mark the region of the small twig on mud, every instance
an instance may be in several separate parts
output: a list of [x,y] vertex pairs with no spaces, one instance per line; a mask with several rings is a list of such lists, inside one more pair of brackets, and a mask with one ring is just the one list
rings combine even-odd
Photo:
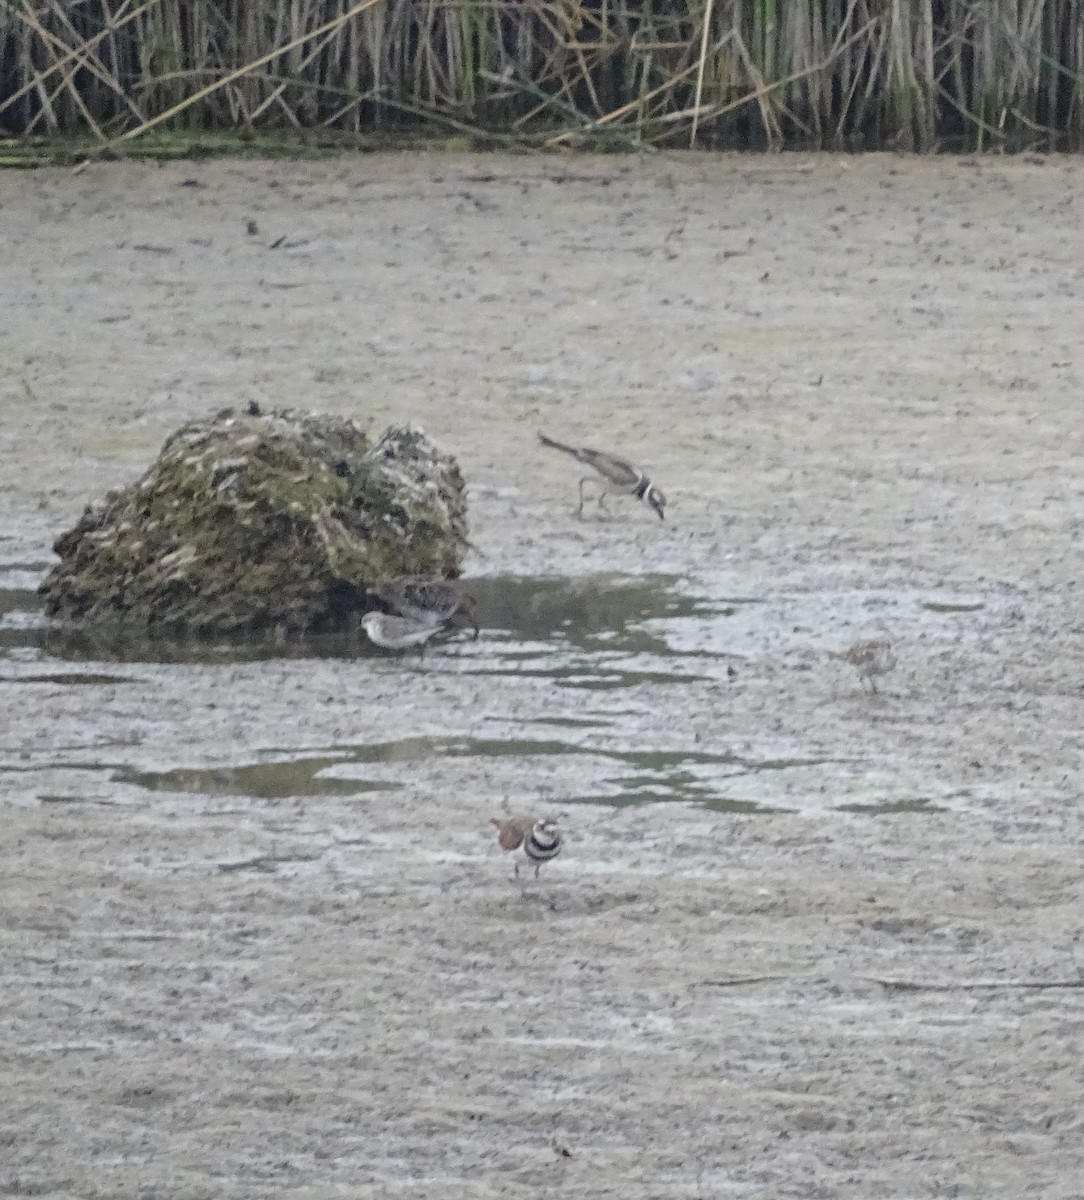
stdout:
[[1035,990],[1084,988],[1084,979],[1071,980],[1029,981],[1010,980],[1002,981],[942,982],[862,976],[862,980],[878,984],[889,989],[919,991],[969,991],[1006,989],[1011,990]]
[[727,979],[707,979],[699,981],[701,986],[724,988],[743,986],[794,978],[795,976],[780,974],[763,975],[731,978]]

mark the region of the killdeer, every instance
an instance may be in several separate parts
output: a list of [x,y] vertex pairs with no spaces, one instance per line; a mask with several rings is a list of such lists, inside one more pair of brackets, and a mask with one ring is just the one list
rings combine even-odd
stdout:
[[401,616],[422,625],[428,624],[443,627],[451,626],[457,628],[468,626],[473,629],[475,640],[479,635],[475,598],[459,584],[453,581],[429,579],[419,576],[405,576],[387,580],[370,588],[371,593]]
[[626,460],[616,456],[589,448],[577,448],[552,439],[539,432],[539,439],[543,445],[567,453],[594,471],[597,476],[584,476],[579,483],[580,502],[576,512],[581,518],[585,500],[583,488],[586,483],[601,481],[601,490],[596,498],[600,510],[610,515],[605,503],[606,494],[633,495],[646,503],[663,519],[666,499],[662,492],[651,482],[645,473]]
[[890,639],[886,635],[858,642],[845,651],[833,655],[847,662],[855,668],[862,682],[868,680],[872,694],[878,691],[873,677],[886,674],[895,668],[897,662]]
[[[562,838],[556,822],[546,818],[536,819],[530,816],[517,815],[504,818],[491,818],[491,822],[497,829],[498,844],[507,852],[513,852],[522,847],[527,860],[535,865],[535,877],[537,878],[542,864],[558,856],[562,846]],[[516,860],[514,874],[518,878],[520,862]]]
[[401,651],[416,647],[424,654],[425,645],[439,630],[440,626],[432,623],[424,624],[406,618],[373,611],[365,613],[360,622],[371,643],[390,650]]

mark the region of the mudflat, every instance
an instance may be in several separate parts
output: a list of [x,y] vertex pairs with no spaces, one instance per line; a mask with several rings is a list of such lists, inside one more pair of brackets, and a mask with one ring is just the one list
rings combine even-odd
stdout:
[[[0,778],[4,831],[0,844],[0,1192],[11,1195],[173,1198],[340,1197],[1078,1197],[1084,1172],[1079,1064],[1084,1053],[1082,853],[1081,383],[1084,371],[1084,164],[1078,160],[799,156],[496,157],[430,153],[297,162],[128,163],[0,175]],[[44,627],[33,594],[56,536],[91,498],[138,475],[183,420],[249,401],[351,415],[374,430],[411,418],[458,458],[469,481],[482,635],[403,662],[357,647],[125,647],[63,637]],[[537,443],[538,432],[630,456],[668,495],[666,522],[632,499],[574,517],[579,465]],[[488,820],[507,811],[558,815],[566,840],[560,857],[516,883]],[[899,663],[873,694],[836,652],[884,631]]]

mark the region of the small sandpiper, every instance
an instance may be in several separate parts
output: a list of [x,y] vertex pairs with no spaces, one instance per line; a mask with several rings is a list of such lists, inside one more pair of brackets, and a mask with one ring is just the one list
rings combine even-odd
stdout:
[[540,444],[568,454],[594,471],[595,475],[581,478],[579,484],[580,502],[575,514],[581,518],[585,501],[584,484],[597,482],[602,487],[596,499],[600,511],[611,515],[605,504],[606,494],[632,495],[649,505],[662,521],[667,500],[661,491],[653,484],[645,473],[628,461],[615,455],[588,448],[579,448],[554,440],[539,432]]
[[[557,857],[561,851],[563,840],[556,821],[546,818],[538,818],[522,815],[515,815],[504,818],[491,818],[491,822],[497,829],[497,840],[501,848],[507,852],[514,852],[522,847],[527,860],[535,865],[535,877],[538,877],[541,865]],[[514,876],[519,877],[520,861],[516,859]]]
[[897,664],[891,641],[887,635],[858,642],[845,651],[833,655],[847,662],[856,669],[862,683],[868,680],[872,694],[878,693],[874,677],[886,674],[895,668]]
[[371,642],[379,647],[400,652],[416,647],[422,655],[426,644],[440,629],[439,625],[418,623],[407,618],[379,612],[368,612],[361,618],[361,624]]
[[471,627],[476,640],[479,635],[475,598],[458,582],[447,580],[431,579],[419,576],[404,576],[383,581],[370,588],[372,594],[399,615],[422,625],[428,624],[449,628]]

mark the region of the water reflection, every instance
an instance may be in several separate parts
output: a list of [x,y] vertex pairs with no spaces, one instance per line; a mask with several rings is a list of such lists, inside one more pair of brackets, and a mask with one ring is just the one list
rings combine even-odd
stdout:
[[[242,797],[265,801],[314,796],[349,798],[412,785],[426,760],[480,759],[514,772],[519,762],[532,761],[527,776],[536,788],[560,779],[561,803],[587,802],[620,805],[683,801],[726,812],[757,812],[759,806],[742,798],[734,780],[763,772],[815,770],[829,760],[821,758],[761,759],[722,751],[628,747],[626,715],[605,693],[646,684],[665,689],[721,677],[715,652],[674,650],[674,645],[696,645],[711,627],[761,602],[753,597],[710,600],[690,594],[676,576],[560,578],[501,577],[469,582],[477,600],[482,633],[479,642],[456,641],[437,647],[421,662],[399,663],[374,650],[361,634],[326,634],[283,645],[268,639],[171,640],[106,631],[63,628],[46,621],[26,573],[0,573],[0,685],[108,686],[143,682],[103,668],[118,663],[224,664],[281,658],[359,660],[359,670],[543,679],[555,687],[597,694],[568,702],[575,715],[531,718],[519,737],[413,737],[373,744],[326,745],[266,752],[267,761],[208,766],[174,764],[162,771],[137,770],[126,764],[88,763],[86,770],[109,770],[113,781],[147,791]],[[933,811],[925,801],[852,807],[863,812]],[[516,734],[519,724],[510,713],[498,726]],[[80,768],[59,762],[45,766]]]
[[124,769],[114,771],[113,781],[134,785],[146,790],[224,796],[240,796],[268,800],[313,796],[349,796],[368,792],[394,789],[402,785],[392,782],[376,782],[353,778],[343,778],[321,774],[329,767],[341,761],[338,757],[299,757],[271,762],[235,766],[202,768],[175,768],[159,772]]
[[909,798],[911,799],[887,800],[870,803],[848,803],[837,806],[837,811],[851,812],[872,815],[888,815],[906,813],[915,813],[926,814],[946,811],[943,807],[935,804],[929,798]]
[[[595,785],[592,791],[570,796],[562,786],[561,803],[591,802],[619,805],[681,800],[701,803],[724,811],[759,811],[758,805],[728,797],[719,789],[726,781],[766,771],[782,771],[820,766],[826,759],[757,760],[733,754],[682,750],[627,750],[546,738],[509,739],[414,737],[381,743],[333,746],[327,754],[286,757],[276,761],[236,766],[173,768],[158,772],[115,769],[112,779],[153,791],[245,796],[260,799],[356,794],[407,786],[410,778],[382,782],[355,775],[353,766],[407,767],[432,758],[534,759],[583,758],[586,776]],[[537,776],[542,782],[548,777],[542,767]]]
[[[558,686],[602,692],[647,683],[688,683],[710,677],[692,668],[700,655],[681,655],[669,648],[665,622],[681,619],[707,620],[732,615],[754,598],[714,602],[679,591],[677,576],[656,575],[647,577],[597,576],[574,579],[503,577],[471,581],[483,633],[480,645],[452,640],[435,647],[421,664],[411,657],[410,669],[439,670],[453,658],[455,668],[469,674],[534,676],[552,679]],[[0,655],[30,652],[64,662],[127,662],[220,664],[284,658],[313,658],[388,660],[359,632],[316,634],[285,643],[272,638],[196,639],[157,637],[118,628],[75,628],[46,621],[35,592],[22,588],[0,588]],[[122,682],[124,677],[88,672],[80,681]],[[38,682],[76,683],[76,677],[59,678],[59,672],[36,676]]]

